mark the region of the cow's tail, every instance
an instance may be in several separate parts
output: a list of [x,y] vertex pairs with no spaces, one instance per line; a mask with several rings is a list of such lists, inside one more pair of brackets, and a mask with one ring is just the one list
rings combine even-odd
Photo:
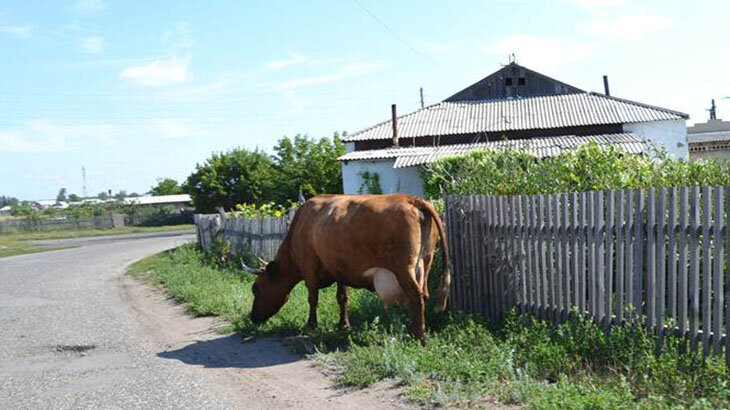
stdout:
[[439,299],[435,308],[436,311],[443,311],[446,307],[451,285],[451,260],[450,262],[447,240],[440,215],[436,212],[432,205],[425,201],[417,198],[414,198],[413,204],[423,213],[431,217],[436,225],[441,241],[442,258],[443,272],[440,285],[439,284],[438,295]]

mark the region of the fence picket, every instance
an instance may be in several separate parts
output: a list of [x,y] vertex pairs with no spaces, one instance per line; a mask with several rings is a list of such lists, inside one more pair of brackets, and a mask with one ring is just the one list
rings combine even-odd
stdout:
[[667,289],[668,293],[667,304],[667,314],[676,324],[677,316],[677,227],[676,211],[677,191],[676,186],[669,189],[669,196],[668,200],[669,204],[668,215],[668,257],[667,262],[668,266],[667,279]]
[[615,203],[616,191],[607,191],[608,201],[606,211],[605,226],[604,245],[606,253],[605,260],[605,286],[604,291],[605,313],[606,317],[604,321],[605,328],[608,329],[611,324],[613,293],[613,264],[614,258],[613,254],[614,234]]
[[634,256],[633,281],[634,304],[635,312],[639,317],[644,313],[643,302],[644,255],[644,241],[643,243],[644,232],[645,196],[643,188],[636,191],[636,205],[634,221],[634,241],[635,245]]
[[692,350],[696,350],[698,345],[699,315],[699,269],[700,255],[699,251],[700,207],[700,194],[699,187],[691,187],[691,205],[690,209],[691,215],[691,228],[689,237],[690,241],[690,262],[689,295],[690,336],[690,342]]
[[688,226],[687,222],[688,210],[688,192],[686,187],[681,187],[679,191],[679,238],[678,261],[678,304],[677,302],[678,325],[679,335],[686,338],[688,293],[687,286],[688,271],[687,258],[687,246]]
[[656,304],[657,332],[659,340],[659,349],[663,348],[664,344],[664,314],[666,295],[666,241],[665,237],[666,231],[666,188],[662,187],[658,191],[656,230],[656,257],[657,261],[656,270],[656,281],[657,291]]
[[569,224],[570,224],[568,203],[569,199],[568,194],[561,194],[561,204],[562,213],[561,226],[562,224],[561,236],[563,265],[561,271],[563,278],[562,319],[567,319],[570,309],[571,304],[570,291],[570,280],[571,276],[570,265],[570,247],[568,237]]
[[579,228],[578,211],[578,193],[572,193],[570,197],[571,207],[571,228],[570,241],[572,244],[572,267],[572,301],[574,307],[579,307],[579,302],[579,239],[580,235],[578,232]]
[[710,243],[711,199],[711,194],[710,187],[706,186],[702,188],[702,266],[701,271],[702,293],[700,302],[702,325],[702,336],[703,350],[705,355],[709,354],[711,326],[711,292],[712,272]]
[[714,206],[713,219],[714,220],[713,239],[713,295],[713,303],[712,307],[713,317],[713,326],[712,345],[715,353],[720,354],[720,342],[722,329],[723,289],[723,241],[722,233],[723,211],[723,187],[713,187]]
[[596,268],[594,282],[595,308],[596,320],[601,324],[605,319],[604,305],[606,296],[605,293],[605,253],[604,242],[602,236],[605,230],[603,210],[604,196],[604,192],[600,191],[594,193],[595,198],[594,203],[595,237],[595,242],[596,252],[595,256]]
[[615,314],[617,323],[623,323],[624,304],[625,292],[624,284],[625,250],[624,236],[626,229],[625,206],[625,200],[624,191],[619,190],[615,191],[617,199],[617,211],[615,216],[616,238],[616,309]]

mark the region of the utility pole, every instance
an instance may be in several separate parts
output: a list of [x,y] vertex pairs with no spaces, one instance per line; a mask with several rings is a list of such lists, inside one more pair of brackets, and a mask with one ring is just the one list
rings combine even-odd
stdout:
[[87,186],[86,177],[85,166],[82,166],[82,173],[83,187],[82,192],[83,198],[86,198],[87,196]]
[[424,100],[423,91],[423,87],[420,87],[420,101],[421,107],[423,110],[424,106]]

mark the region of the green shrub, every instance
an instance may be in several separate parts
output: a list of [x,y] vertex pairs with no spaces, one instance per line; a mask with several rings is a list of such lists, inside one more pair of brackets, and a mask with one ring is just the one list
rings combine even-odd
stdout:
[[655,159],[640,155],[631,155],[612,147],[601,149],[596,143],[590,143],[570,152],[540,160],[526,153],[517,151],[474,151],[465,156],[446,158],[421,167],[419,171],[428,197],[439,198],[444,194],[484,194],[488,195],[541,194],[606,190],[605,189],[705,185],[727,185],[730,181],[730,162],[713,160],[689,162],[670,159],[666,154],[657,153]]

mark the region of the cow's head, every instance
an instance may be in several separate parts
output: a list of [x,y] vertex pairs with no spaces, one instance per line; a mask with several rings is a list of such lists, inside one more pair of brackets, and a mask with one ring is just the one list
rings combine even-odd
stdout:
[[250,273],[258,275],[252,287],[252,291],[254,296],[254,301],[250,316],[251,319],[254,323],[259,324],[264,322],[279,311],[289,298],[291,290],[296,283],[287,275],[275,260],[266,264],[264,268],[260,269],[253,269],[242,264],[244,269]]

